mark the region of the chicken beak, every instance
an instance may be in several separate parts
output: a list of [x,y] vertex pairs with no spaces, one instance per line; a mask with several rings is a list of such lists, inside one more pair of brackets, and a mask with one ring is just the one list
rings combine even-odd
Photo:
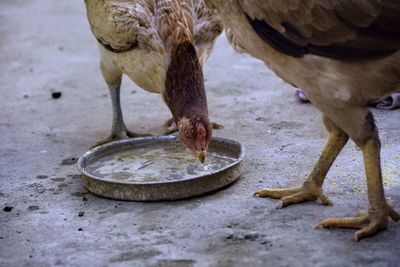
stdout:
[[197,157],[201,163],[204,163],[206,155],[206,152],[202,151],[197,151],[195,152]]

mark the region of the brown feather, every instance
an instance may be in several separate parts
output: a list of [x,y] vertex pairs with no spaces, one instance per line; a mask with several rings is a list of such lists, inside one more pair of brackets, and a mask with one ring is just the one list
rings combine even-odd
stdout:
[[171,61],[168,68],[166,77],[164,98],[172,113],[176,121],[182,117],[186,117],[190,119],[195,118],[204,118],[208,117],[207,101],[204,86],[204,82],[201,65],[197,57],[196,51],[193,45],[189,42],[184,42],[177,47],[172,53],[171,57]]
[[[400,16],[394,11],[400,11],[400,6],[399,2],[387,0],[380,1],[372,0],[311,0],[307,1],[293,0],[288,4],[284,1],[267,0],[263,1],[251,0],[239,0],[240,5],[251,20],[258,21],[266,24],[276,31],[275,35],[281,34],[283,38],[296,45],[303,47],[312,47],[305,53],[313,53],[324,56],[331,56],[336,58],[357,57],[384,55],[395,51],[400,48]],[[360,55],[356,56],[359,49]]]

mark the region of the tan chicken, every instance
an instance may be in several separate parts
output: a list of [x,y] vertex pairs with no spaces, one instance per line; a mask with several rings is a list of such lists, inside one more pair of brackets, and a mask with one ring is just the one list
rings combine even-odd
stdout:
[[380,141],[373,117],[367,106],[368,100],[377,99],[390,93],[400,87],[400,0],[292,0],[288,1],[266,0],[207,0],[208,5],[216,9],[223,20],[230,41],[236,48],[262,60],[283,80],[304,91],[311,101],[323,114],[323,121],[329,133],[329,140],[313,170],[301,187],[289,189],[265,189],[257,191],[255,195],[280,199],[279,207],[311,200],[319,199],[325,205],[332,204],[322,189],[324,178],[335,159],[350,137],[361,149],[363,153],[368,190],[369,208],[367,213],[363,213],[354,218],[335,218],[322,221],[316,227],[335,227],[358,228],[354,236],[356,240],[373,234],[387,226],[389,217],[396,221],[400,219],[399,214],[390,207],[385,199],[382,181],[380,157]]
[[87,15],[92,31],[99,43],[101,59],[100,66],[104,78],[109,88],[112,102],[113,113],[112,132],[110,137],[97,143],[102,144],[113,140],[139,136],[139,135],[126,129],[120,105],[120,87],[122,75],[125,74],[140,87],[147,91],[160,94],[172,113],[173,119],[178,127],[180,136],[184,144],[198,155],[199,159],[203,162],[212,133],[212,125],[209,121],[206,94],[204,88],[202,68],[212,49],[215,40],[222,31],[222,24],[220,18],[212,11],[206,7],[203,0],[190,0],[184,1],[170,0],[85,0]]

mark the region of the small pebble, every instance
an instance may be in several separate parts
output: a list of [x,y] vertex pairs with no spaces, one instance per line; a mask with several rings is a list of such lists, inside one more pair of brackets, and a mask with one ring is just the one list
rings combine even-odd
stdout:
[[83,229],[81,228],[79,228],[78,231],[83,231]]
[[3,211],[6,212],[11,212],[13,208],[14,207],[7,206],[5,207],[4,207]]
[[62,93],[60,92],[53,92],[52,94],[52,98],[55,99],[57,99],[61,97],[62,95]]
[[78,215],[80,217],[82,217],[84,214],[83,210],[82,212],[81,210]]

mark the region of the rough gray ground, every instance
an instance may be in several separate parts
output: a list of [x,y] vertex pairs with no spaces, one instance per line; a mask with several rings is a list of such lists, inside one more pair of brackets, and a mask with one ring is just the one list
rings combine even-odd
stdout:
[[[328,217],[354,216],[356,212],[367,208],[367,199],[361,154],[352,143],[348,144],[332,168],[325,183],[325,189],[335,206],[326,207],[314,202],[291,206],[281,210],[274,209],[278,201],[252,197],[252,193],[258,188],[292,186],[300,183],[309,172],[327,138],[321,123],[319,112],[311,105],[297,103],[293,94],[295,90],[277,78],[258,61],[247,56],[235,54],[223,37],[218,40],[215,50],[205,68],[210,112],[213,120],[225,124],[226,129],[215,131],[215,135],[242,141],[247,146],[242,178],[227,189],[204,196],[181,201],[154,203],[123,202],[100,198],[89,193],[84,188],[75,165],[61,164],[63,160],[79,157],[95,142],[109,134],[111,119],[111,105],[105,85],[98,69],[98,52],[86,20],[82,1],[18,0],[0,0],[0,79],[1,83],[0,128],[0,180],[0,266],[261,266],[399,266],[400,233],[399,224],[389,222],[389,229],[358,243],[352,241],[353,230],[337,229],[312,229],[315,223]],[[400,211],[400,111],[374,111],[381,135],[386,196],[394,208]],[[123,107],[127,123],[131,129],[144,132],[162,124],[170,115],[160,96],[145,92],[126,79],[123,85]],[[52,99],[51,94],[55,90],[63,93],[60,99]],[[14,207],[9,213],[2,210],[7,206]]]

